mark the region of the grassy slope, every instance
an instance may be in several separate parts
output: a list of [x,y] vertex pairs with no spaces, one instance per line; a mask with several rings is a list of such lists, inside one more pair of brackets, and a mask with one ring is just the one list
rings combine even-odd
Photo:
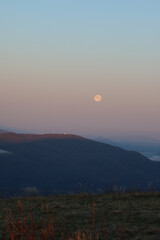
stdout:
[[107,239],[120,239],[120,225],[123,229],[123,239],[144,239],[142,240],[160,239],[160,193],[127,193],[119,194],[84,194],[64,195],[45,197],[40,196],[38,197],[28,197],[16,199],[0,199],[0,239],[7,239],[6,226],[4,219],[8,214],[10,208],[12,211],[13,218],[16,219],[18,215],[17,202],[20,201],[26,212],[27,221],[31,222],[28,213],[32,211],[32,215],[39,229],[47,215],[53,215],[56,219],[56,231],[57,239],[66,239],[61,236],[63,231],[64,235],[69,236],[69,232],[74,232],[78,230],[83,231],[85,228],[92,231],[93,217],[93,203],[95,200],[95,211],[96,231],[98,231],[100,236],[105,224],[107,224],[108,237]]

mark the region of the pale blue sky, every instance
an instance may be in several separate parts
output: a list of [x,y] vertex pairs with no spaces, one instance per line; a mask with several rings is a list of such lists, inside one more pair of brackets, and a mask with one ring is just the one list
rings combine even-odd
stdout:
[[[160,45],[160,0],[154,0],[112,0],[108,1],[94,0],[69,1],[29,0],[25,1],[15,0],[1,0],[0,5],[0,51],[0,127],[7,127],[26,131],[45,132],[67,132],[86,135],[90,134],[97,135],[138,133],[152,135],[160,135]],[[98,93],[102,95],[102,102],[97,105],[93,100],[93,96]]]

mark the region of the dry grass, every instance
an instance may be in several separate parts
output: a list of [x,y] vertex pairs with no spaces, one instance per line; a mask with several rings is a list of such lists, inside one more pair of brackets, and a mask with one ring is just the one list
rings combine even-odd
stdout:
[[160,193],[134,193],[90,194],[84,194],[64,195],[45,197],[31,197],[8,199],[1,199],[0,202],[0,239],[9,240],[48,240],[52,239],[57,240],[110,240],[127,239],[160,240]]

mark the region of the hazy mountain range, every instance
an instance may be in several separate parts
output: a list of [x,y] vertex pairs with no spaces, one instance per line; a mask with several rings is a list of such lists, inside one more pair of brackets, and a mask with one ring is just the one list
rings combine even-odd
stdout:
[[140,152],[141,153],[151,160],[156,161],[160,161],[160,139],[158,138],[153,138],[146,136],[129,136],[121,137],[123,136],[117,137],[117,136],[115,137],[106,138],[104,137],[98,137],[93,139],[95,140],[104,143],[115,145],[127,150],[131,150]]
[[19,134],[0,131],[0,192],[1,196],[11,196],[15,194],[23,194],[24,189],[34,187],[44,194],[55,193],[78,192],[85,191],[89,192],[102,191],[109,191],[114,186],[123,189],[135,189],[147,190],[151,188],[156,190],[160,190],[160,162],[153,162],[138,152],[123,150],[122,148],[87,139],[76,135],[50,134],[37,135],[35,134]]

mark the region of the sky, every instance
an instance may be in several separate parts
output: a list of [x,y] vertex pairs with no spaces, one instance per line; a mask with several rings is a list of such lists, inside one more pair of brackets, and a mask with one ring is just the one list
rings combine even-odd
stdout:
[[[71,0],[44,0],[1,0],[0,6],[0,128],[24,132],[47,133],[71,133],[86,136],[137,135],[143,135],[153,137],[160,137],[160,6],[160,0],[136,0],[132,1],[124,0],[83,0],[79,1]],[[97,93],[102,96],[102,102],[95,102],[94,97]]]

